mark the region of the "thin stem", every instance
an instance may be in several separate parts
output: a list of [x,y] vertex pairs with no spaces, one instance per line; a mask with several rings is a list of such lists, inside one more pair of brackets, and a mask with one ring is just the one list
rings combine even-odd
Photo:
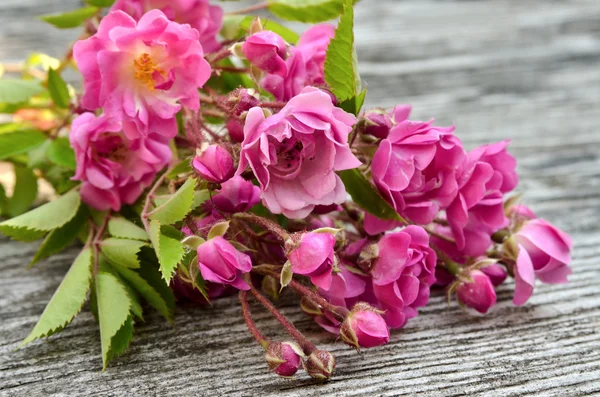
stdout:
[[148,219],[149,217],[149,212],[152,201],[157,190],[164,181],[166,177],[170,172],[173,169],[174,165],[171,165],[156,181],[147,195],[145,201],[144,206],[141,213],[141,219],[145,229],[149,236],[150,234],[150,224]]
[[246,220],[257,225],[262,227],[267,230],[275,234],[280,240],[284,242],[290,238],[289,234],[282,228],[274,222],[270,220],[251,213],[237,213],[233,215],[236,218]]
[[452,274],[456,276],[462,271],[461,265],[451,259],[448,255],[433,245],[432,244],[432,248],[436,251],[438,258],[442,259],[444,267]]
[[[339,316],[343,321],[347,316],[349,312],[347,308],[335,305],[331,303],[316,292],[309,289],[297,281],[293,279],[289,282],[288,286],[297,292],[300,296],[306,296],[320,306],[329,311],[333,314]],[[280,273],[264,268],[254,268],[251,270],[260,274],[267,275],[280,279]]]
[[226,58],[230,56],[231,54],[229,47],[225,47],[213,54],[213,56],[209,59],[209,63],[212,65],[220,61],[221,60]]
[[253,286],[249,274],[246,274],[245,279],[250,287],[250,292],[258,302],[262,304],[282,325],[286,330],[298,343],[306,355],[310,355],[313,351],[317,350],[316,346],[311,342],[280,312],[274,307],[272,303],[257,290]]
[[253,320],[252,317],[248,300],[248,291],[239,291],[239,298],[240,304],[242,308],[242,313],[248,329],[258,343],[265,349],[269,346],[269,342],[259,330]]
[[424,227],[423,227],[426,232],[432,236],[433,236],[449,243],[454,244],[456,243],[454,239],[450,237],[446,236],[428,228]]
[[226,116],[227,115],[223,112],[212,109],[201,109],[201,111],[200,111],[203,116],[211,116],[221,118],[225,118]]
[[229,12],[225,15],[232,15],[245,14],[263,9],[268,7],[269,3],[267,2],[264,2],[257,4],[240,9],[230,12]]

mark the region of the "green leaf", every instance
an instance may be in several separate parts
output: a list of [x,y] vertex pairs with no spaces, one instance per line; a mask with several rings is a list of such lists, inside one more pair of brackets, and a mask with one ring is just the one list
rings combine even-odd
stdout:
[[131,303],[131,313],[144,322],[143,313],[142,306],[141,306],[138,294],[134,288],[131,285],[124,281],[119,277],[120,281],[125,288]]
[[98,11],[97,7],[90,6],[63,13],[55,14],[44,15],[40,17],[40,19],[55,26],[56,27],[62,29],[74,28],[79,26],[83,24],[86,20],[90,18]]
[[103,369],[105,369],[110,359],[124,351],[131,339],[133,328],[130,315],[131,305],[131,301],[127,292],[126,288],[114,274],[106,271],[99,271],[96,277],[96,298],[98,309],[98,313],[100,328],[102,351]]
[[149,241],[148,235],[144,229],[125,219],[126,218],[113,218],[109,221],[108,226],[108,231],[111,236],[119,238],[125,238],[138,240],[145,241]]
[[86,3],[92,6],[101,7],[108,7],[112,6],[115,1],[116,0],[86,0]]
[[354,48],[354,35],[353,31],[354,17],[352,2],[351,0],[346,0],[346,4],[338,26],[335,32],[335,37],[331,40],[327,50],[324,70],[325,80],[338,100],[343,102],[358,95],[360,83],[356,66],[356,56]]
[[51,141],[46,150],[46,155],[50,161],[60,166],[73,170],[76,168],[76,163],[75,154],[69,142],[68,138],[62,137],[55,139]]
[[357,115],[359,114],[362,107],[364,103],[367,91],[368,90],[364,89],[359,94],[348,99],[340,103],[339,107],[352,114]]
[[357,205],[366,211],[380,219],[389,220],[404,221],[396,211],[384,199],[375,188],[358,169],[353,169],[339,172],[338,173],[344,184],[348,193]]
[[298,21],[308,23],[313,23],[327,21],[335,18],[342,13],[344,4],[343,0],[268,0],[269,5],[268,9],[274,14],[280,18],[292,21]]
[[22,214],[27,211],[31,207],[37,196],[38,187],[37,184],[37,177],[30,168],[29,168],[14,164],[14,170],[16,181],[13,194],[8,202],[7,211],[9,216],[14,217]]
[[[169,321],[173,322],[173,316],[172,309],[160,293],[135,271],[121,266],[114,266],[115,269],[119,274],[123,278],[152,306]],[[161,282],[164,286],[164,282]]]
[[183,160],[176,165],[167,175],[168,180],[169,179],[175,179],[179,177],[180,175],[189,173],[192,170],[190,158]]
[[42,144],[46,141],[46,136],[40,131],[28,129],[24,129],[6,133],[0,134],[0,160],[2,160],[28,151]]
[[90,248],[86,248],[79,254],[42,314],[40,319],[29,335],[25,338],[21,344],[22,346],[38,338],[50,335],[66,327],[79,312],[84,304],[89,287],[92,274],[92,253]]
[[[38,80],[3,79],[0,79],[0,103],[16,104],[28,101],[30,98],[43,92],[44,89]],[[0,148],[4,147],[0,143]]]
[[154,247],[160,266],[163,279],[169,284],[175,270],[182,258],[185,252],[183,245],[177,240],[166,236],[161,233],[161,226],[160,222],[156,220],[152,220],[150,226],[150,239]]
[[78,191],[72,191],[55,200],[17,217],[8,220],[0,223],[0,231],[6,235],[19,240],[30,241],[40,238],[48,232],[64,225],[76,215],[80,205],[80,197]]
[[86,219],[87,213],[85,206],[81,206],[75,217],[61,227],[50,232],[46,237],[29,265],[30,267],[39,261],[50,256],[60,252],[69,246],[77,237],[87,223]]
[[130,268],[139,268],[140,264],[137,255],[141,248],[147,244],[142,241],[137,240],[114,238],[109,238],[101,242],[100,247],[102,252],[113,263]]
[[140,275],[153,289],[157,291],[166,303],[171,313],[173,313],[175,309],[175,298],[173,292],[169,286],[165,283],[159,270],[160,266],[154,251],[148,247],[143,247],[139,255],[141,266],[137,271]]
[[149,214],[151,219],[158,221],[162,224],[169,225],[181,220],[191,211],[194,200],[194,195],[195,179],[189,178],[179,189],[176,193],[171,196],[166,202],[155,209]]
[[70,101],[70,97],[66,82],[63,79],[59,73],[51,67],[48,71],[48,80],[47,82],[50,95],[55,105],[60,108],[67,109],[69,106]]

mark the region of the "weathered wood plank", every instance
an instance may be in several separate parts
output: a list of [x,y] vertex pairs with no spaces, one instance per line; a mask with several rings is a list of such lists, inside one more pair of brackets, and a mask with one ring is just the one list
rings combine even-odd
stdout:
[[[456,123],[460,135],[469,146],[511,137],[513,153],[518,157],[525,199],[540,214],[571,233],[575,243],[572,283],[559,286],[539,285],[533,298],[524,308],[514,308],[511,303],[512,285],[500,288],[497,306],[487,317],[474,317],[446,305],[442,294],[435,294],[430,303],[405,329],[394,333],[392,344],[358,354],[334,342],[295,307],[293,295],[282,301],[283,312],[320,344],[332,350],[339,357],[335,380],[326,385],[313,385],[303,374],[297,381],[283,381],[267,373],[260,349],[245,330],[234,298],[217,301],[213,308],[179,308],[174,330],[156,315],[148,314],[146,322],[137,325],[131,351],[116,361],[104,374],[100,372],[99,332],[90,313],[83,313],[62,334],[20,350],[13,350],[35,322],[75,255],[74,249],[26,270],[25,265],[36,247],[0,239],[0,396],[41,395],[219,395],[302,396],[413,395],[419,392],[430,395],[543,396],[600,395],[600,192],[600,69],[600,2],[593,0],[536,1],[504,0],[491,1],[365,0],[357,8],[357,40],[362,76],[369,86],[369,104],[388,106],[404,102],[413,103],[416,118],[437,117],[440,123]],[[5,0],[0,6],[0,60],[18,60],[30,49],[45,50],[60,56],[65,44],[76,37],[76,32],[58,32],[39,23],[29,24],[29,15],[71,9],[78,1],[51,0],[33,9],[34,0]],[[257,321],[269,336],[280,332],[272,318],[257,312]]]

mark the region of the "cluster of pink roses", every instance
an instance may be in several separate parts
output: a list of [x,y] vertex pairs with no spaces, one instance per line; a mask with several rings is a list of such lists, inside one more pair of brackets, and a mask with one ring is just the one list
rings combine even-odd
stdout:
[[[255,291],[248,272],[270,277],[274,265],[283,281],[284,268],[311,281],[313,290],[289,284],[303,295],[303,309],[325,328],[356,348],[377,346],[389,342],[389,329],[402,327],[427,303],[433,285],[448,286],[462,304],[485,314],[496,302],[495,288],[511,273],[516,283],[514,303],[521,306],[531,296],[536,279],[546,283],[566,283],[572,246],[568,236],[523,206],[507,203],[508,196],[517,186],[516,160],[507,152],[507,140],[466,151],[453,127],[436,127],[432,121],[410,121],[411,106],[399,105],[389,112],[377,109],[357,116],[340,109],[323,76],[327,48],[335,30],[332,25],[317,25],[305,32],[295,47],[287,44],[279,35],[267,30],[258,31],[230,51],[260,71],[258,85],[272,94],[276,102],[263,101],[258,89],[239,88],[222,96],[209,92],[229,135],[213,134],[188,144],[196,150],[191,166],[211,192],[211,197],[182,228],[185,234],[203,237],[197,246],[198,266],[211,298],[230,290]],[[82,181],[82,200],[97,209],[118,211],[123,204],[132,204],[172,158],[169,143],[179,132],[175,116],[182,108],[199,111],[199,91],[212,74],[203,52],[221,49],[215,37],[221,25],[222,11],[205,1],[119,0],[100,24],[95,35],[74,45],[74,56],[84,77],[85,91],[80,105],[89,111],[74,119],[70,138],[77,157],[76,179]],[[338,172],[360,168],[382,197],[399,215],[398,220],[382,220],[351,203]],[[301,362],[298,346],[287,343],[265,343],[269,365],[282,376],[294,375]],[[324,352],[312,351],[316,373],[336,363]],[[179,277],[171,285],[180,297],[201,301]],[[212,226],[223,221],[233,221],[230,230],[217,237],[208,233]],[[264,217],[249,213],[260,201],[272,216]],[[276,215],[286,216],[286,229],[275,223]],[[102,109],[100,117],[90,112]]]
[[[96,34],[75,44],[73,54],[84,80],[84,93],[80,105],[91,112],[102,108],[103,114],[85,113],[74,120],[70,137],[78,159],[75,179],[82,181],[82,197],[85,202],[100,210],[112,209],[117,210],[124,204],[132,204],[152,181],[154,177],[172,158],[168,143],[177,133],[176,113],[184,106],[193,110],[199,109],[198,89],[210,78],[211,70],[204,56],[198,30],[172,21],[160,10],[152,10],[142,15],[131,11],[150,6],[138,1],[119,1],[112,12],[102,19]],[[163,2],[171,12],[175,12],[168,2]],[[119,10],[129,9],[134,17]]]

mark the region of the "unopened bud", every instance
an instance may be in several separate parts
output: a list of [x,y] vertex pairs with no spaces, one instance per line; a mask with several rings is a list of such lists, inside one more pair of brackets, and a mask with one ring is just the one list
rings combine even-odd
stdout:
[[280,376],[287,377],[293,376],[297,371],[301,364],[301,359],[304,355],[300,347],[296,343],[290,342],[270,342],[267,348],[265,358],[270,369],[278,375]]
[[368,348],[382,345],[389,342],[390,335],[388,326],[382,316],[382,312],[363,302],[360,302],[355,305],[340,328],[340,336],[345,343],[359,350],[360,347]]
[[304,365],[305,369],[312,378],[321,381],[327,381],[332,377],[336,362],[335,357],[329,351],[323,350],[315,350],[309,356]]
[[377,244],[369,244],[364,246],[364,247],[360,253],[358,258],[356,262],[359,267],[365,272],[369,272],[373,265],[375,260],[379,257],[379,248]]
[[493,284],[488,276],[480,270],[474,270],[469,273],[470,282],[462,281],[456,288],[457,299],[463,304],[474,309],[484,315],[496,302],[496,295]]

